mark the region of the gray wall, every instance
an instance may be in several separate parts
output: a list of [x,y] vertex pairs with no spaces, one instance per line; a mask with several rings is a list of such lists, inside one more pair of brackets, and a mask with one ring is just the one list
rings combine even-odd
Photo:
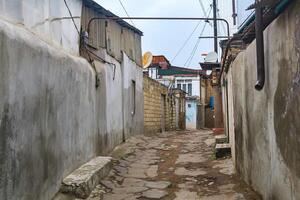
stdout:
[[[21,200],[50,200],[58,190],[62,179],[75,169],[95,156],[105,154],[123,141],[124,128],[122,114],[123,107],[122,103],[123,83],[121,64],[106,55],[108,61],[116,63],[115,80],[112,79],[114,68],[108,64],[96,63],[100,79],[100,86],[96,91],[95,84],[95,73],[89,64],[84,59],[68,55],[65,51],[53,47],[32,33],[19,26],[15,26],[0,19],[0,131],[0,199]],[[142,106],[139,105],[136,118],[142,119]],[[139,104],[143,105],[142,96],[137,92]],[[137,80],[138,89],[142,88],[142,81]],[[142,127],[142,121],[136,121],[137,127]],[[133,133],[143,133],[135,130],[133,125]],[[137,68],[132,63],[128,68]]]
[[[54,45],[60,48],[63,48],[70,53],[78,55],[79,51],[79,37],[66,6],[65,5],[63,0],[56,1],[52,0],[0,0],[0,15],[5,18],[12,22],[24,25],[29,30],[42,37],[46,40],[51,41],[53,46]],[[80,24],[82,5],[82,0],[66,0],[67,3],[72,13],[75,23],[80,30]]]
[[[140,117],[144,115],[144,107],[143,82],[143,73],[142,68],[137,65],[132,61],[129,58],[124,52],[123,54],[123,63],[122,67],[123,71],[123,100],[124,130],[125,138],[129,138],[130,136],[143,133],[144,125],[144,117]],[[134,81],[136,85],[135,92],[135,101],[133,100],[132,89],[132,81]],[[133,105],[135,106],[135,111],[132,115]]]
[[232,65],[229,72],[230,79],[229,84],[230,87],[229,94],[233,94],[233,103],[229,103],[231,112],[234,116],[234,124],[230,123],[230,130],[234,130],[236,157],[236,168],[239,174],[256,190],[266,199],[281,200],[300,199],[300,85],[300,12],[300,0],[293,2],[288,9],[265,30],[266,82],[265,87],[260,93],[253,88],[256,81],[256,57],[255,42],[252,43],[244,52],[240,53]]

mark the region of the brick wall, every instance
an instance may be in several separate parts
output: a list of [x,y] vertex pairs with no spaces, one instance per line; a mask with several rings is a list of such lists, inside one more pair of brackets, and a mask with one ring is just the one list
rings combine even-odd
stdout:
[[[179,95],[172,92],[168,92],[168,88],[160,83],[144,75],[144,130],[146,134],[153,133],[162,132],[163,130],[168,131],[176,129],[176,108],[175,98],[178,98],[180,102],[184,102],[184,95]],[[179,117],[179,122],[181,129],[183,126],[183,119],[182,115],[185,113],[185,109],[177,109],[180,113],[179,112],[180,119]]]

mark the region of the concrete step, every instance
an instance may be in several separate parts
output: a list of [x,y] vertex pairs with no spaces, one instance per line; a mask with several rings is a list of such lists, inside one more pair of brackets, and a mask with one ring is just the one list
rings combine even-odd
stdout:
[[227,143],[223,143],[225,144],[217,144],[215,148],[216,159],[217,158],[221,158],[226,157],[231,155],[231,145]]
[[224,134],[220,135],[215,136],[216,144],[221,144],[228,143],[228,137]]
[[74,171],[69,175],[63,179],[62,185],[60,189],[60,193],[53,200],[72,200],[77,198],[80,199],[84,199],[88,198],[92,191],[109,172],[111,168],[112,157],[96,157],[90,161]]

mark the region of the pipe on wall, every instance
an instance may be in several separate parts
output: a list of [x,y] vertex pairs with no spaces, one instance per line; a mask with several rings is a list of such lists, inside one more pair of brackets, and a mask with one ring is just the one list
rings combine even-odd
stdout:
[[264,54],[264,44],[263,27],[263,10],[262,5],[260,0],[256,0],[255,13],[255,24],[256,44],[257,64],[257,81],[255,85],[255,89],[259,91],[263,89],[265,82],[265,73]]

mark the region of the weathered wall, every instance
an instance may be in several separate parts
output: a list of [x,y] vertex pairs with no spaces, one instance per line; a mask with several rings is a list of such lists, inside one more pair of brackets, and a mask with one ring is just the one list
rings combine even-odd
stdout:
[[[168,93],[168,88],[160,83],[146,76],[143,77],[144,82],[144,131],[149,134],[154,133],[171,130],[175,130],[176,129],[176,106],[175,96],[173,95],[170,96]],[[162,103],[162,94],[165,98]],[[185,100],[180,98],[181,102]],[[182,125],[182,122],[177,123]],[[183,105],[181,103],[177,105]],[[166,109],[163,111],[163,107]],[[183,109],[177,109],[178,111]],[[182,117],[178,118],[182,120]],[[164,106],[161,105],[164,104]]]
[[[141,133],[142,120],[136,120],[143,118],[142,74],[141,70],[136,70],[136,103],[140,105],[136,106],[136,115],[133,124],[127,123],[125,128],[122,112],[126,110],[123,104],[123,91],[128,89],[124,86],[123,75],[131,73],[138,67],[125,58],[125,64],[121,64],[107,54],[105,59],[114,63],[116,67],[98,62],[95,63],[100,80],[100,88],[95,88],[95,77],[96,73],[85,59],[71,56],[65,51],[54,47],[20,26],[16,26],[0,19],[0,138],[0,199],[11,200],[50,200],[59,189],[62,179],[75,169],[95,156],[105,154],[124,140],[125,130],[130,130],[127,135]],[[122,66],[128,73],[122,72]]]
[[0,199],[18,199],[22,200],[43,199],[50,199],[57,191],[63,177],[80,165],[87,161],[98,153],[98,135],[95,118],[96,106],[96,95],[94,74],[90,66],[84,59],[68,56],[65,52],[53,48],[30,33],[21,28],[0,21],[0,94],[0,138]]
[[[144,114],[144,104],[143,81],[143,75],[142,68],[137,65],[136,63],[129,59],[129,57],[123,52],[123,62],[122,66],[123,72],[123,88],[124,88],[123,92],[124,124],[124,130],[125,138],[129,138],[130,136],[138,134],[142,134],[144,130],[144,118],[142,117]],[[135,84],[135,88],[133,88],[133,81]],[[133,90],[135,90],[135,94],[133,94]]]
[[266,84],[263,90],[259,92],[254,89],[254,85],[256,81],[256,57],[255,42],[252,43],[244,52],[240,53],[230,68],[230,72],[232,76],[232,82],[230,91],[233,95],[234,128],[232,123],[230,123],[230,130],[234,129],[236,148],[236,166],[237,170],[247,182],[263,195],[264,199],[281,200],[300,199],[300,122],[300,80],[300,12],[300,1],[296,1],[290,5],[288,9],[265,30],[265,42]]
[[[59,1],[47,0],[0,0],[0,15],[5,18],[8,19],[14,23],[23,25],[31,31],[38,35],[44,39],[52,42],[52,45],[63,48],[70,53],[78,55],[79,51],[78,44],[79,36],[71,19],[68,11],[65,5],[63,0]],[[67,3],[72,13],[75,23],[80,30],[80,20],[82,5],[82,0],[66,0]]]

